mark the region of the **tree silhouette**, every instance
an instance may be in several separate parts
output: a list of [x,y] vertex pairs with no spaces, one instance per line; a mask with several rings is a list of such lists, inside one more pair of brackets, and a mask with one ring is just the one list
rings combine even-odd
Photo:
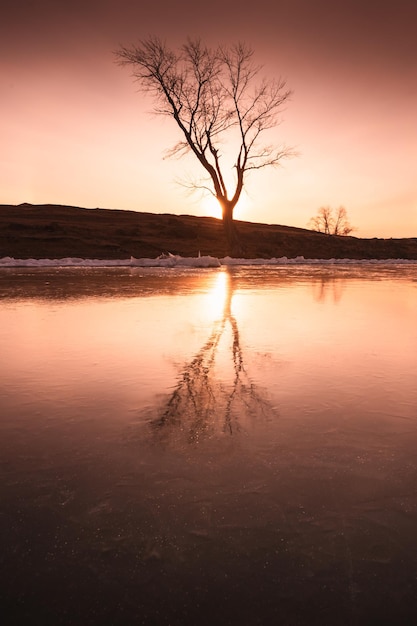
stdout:
[[310,219],[309,225],[313,230],[330,235],[334,235],[345,236],[350,234],[355,228],[351,226],[350,222],[349,222],[346,209],[341,205],[335,213],[331,207],[325,206],[327,207],[322,207],[318,210],[317,215]]
[[[256,416],[269,414],[275,412],[266,397],[262,396],[256,385],[252,382],[246,370],[237,321],[232,312],[233,276],[226,270],[226,293],[222,317],[214,323],[213,329],[208,339],[192,360],[183,367],[176,386],[157,419],[152,424],[159,434],[172,437],[174,432],[191,443],[197,442],[202,438],[221,432],[231,435],[239,432],[245,421]],[[227,327],[231,332],[231,354],[232,374],[230,382],[216,375],[216,358],[218,354],[220,341],[224,337]]]
[[[283,79],[269,80],[259,78],[260,67],[253,63],[253,50],[243,43],[211,49],[198,40],[188,40],[177,52],[171,49],[157,37],[152,37],[133,47],[122,47],[115,53],[119,64],[131,66],[133,75],[143,90],[151,95],[156,103],[156,112],[173,118],[181,131],[183,139],[172,148],[170,155],[193,153],[209,177],[192,187],[207,189],[217,200],[221,208],[224,228],[230,254],[238,254],[242,252],[237,229],[233,219],[233,212],[243,190],[246,175],[249,171],[278,165],[282,158],[293,153],[287,148],[261,144],[259,140],[261,135],[279,124],[279,113],[291,94]],[[234,183],[228,187],[222,147],[227,141],[227,149],[234,153],[230,164],[235,172]]]

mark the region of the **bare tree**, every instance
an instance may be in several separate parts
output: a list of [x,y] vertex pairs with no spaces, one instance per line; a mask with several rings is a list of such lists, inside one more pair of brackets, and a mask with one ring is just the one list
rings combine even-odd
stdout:
[[356,229],[350,224],[346,209],[342,206],[335,211],[327,206],[319,209],[316,216],[309,221],[309,225],[312,230],[330,235],[335,235],[346,236]]
[[[280,111],[292,92],[286,88],[286,83],[283,79],[269,80],[259,77],[261,67],[253,63],[253,49],[242,43],[211,49],[198,40],[189,39],[177,52],[171,49],[159,38],[153,37],[140,42],[138,46],[122,47],[115,53],[119,64],[131,66],[133,75],[142,90],[150,94],[156,104],[155,112],[174,118],[184,137],[170,151],[171,155],[194,154],[205,171],[208,178],[192,187],[208,190],[217,200],[221,208],[224,227],[230,254],[242,252],[234,219],[233,212],[243,190],[246,175],[249,171],[278,165],[283,158],[294,154],[289,148],[260,144],[260,135],[278,125]],[[227,141],[227,154],[233,153],[229,164],[234,170],[234,179],[232,184],[225,182],[228,169],[222,148]]]

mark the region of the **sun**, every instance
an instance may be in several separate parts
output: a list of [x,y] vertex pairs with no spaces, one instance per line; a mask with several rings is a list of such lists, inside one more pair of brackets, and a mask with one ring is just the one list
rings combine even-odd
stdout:
[[222,215],[221,214],[221,209],[219,204],[215,197],[211,193],[203,196],[199,202],[200,208],[201,206],[201,211],[203,215],[209,217],[213,217],[221,219]]
[[[220,206],[214,195],[208,194],[199,199],[199,205],[201,210],[201,214],[205,216],[221,219],[222,215]],[[245,219],[249,213],[251,208],[251,200],[247,193],[242,193],[242,194],[236,206],[234,213],[235,218],[240,219]]]

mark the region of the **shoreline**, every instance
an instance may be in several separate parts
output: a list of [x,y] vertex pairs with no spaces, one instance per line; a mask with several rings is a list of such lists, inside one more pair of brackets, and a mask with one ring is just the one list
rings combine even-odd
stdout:
[[253,259],[227,257],[218,259],[217,257],[206,256],[200,257],[182,257],[178,255],[161,255],[161,257],[136,259],[92,259],[84,258],[36,259],[32,258],[26,259],[17,259],[10,257],[0,258],[0,269],[29,268],[136,268],[213,268],[237,266],[270,267],[301,266],[371,266],[394,265],[417,266],[417,259],[351,259],[347,258],[315,259],[307,259],[303,257],[289,258],[285,257],[266,259],[257,258]]

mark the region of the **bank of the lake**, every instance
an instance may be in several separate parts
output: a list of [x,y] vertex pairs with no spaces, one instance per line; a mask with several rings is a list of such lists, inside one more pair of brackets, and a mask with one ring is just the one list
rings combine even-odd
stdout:
[[[210,255],[223,258],[228,252],[221,221],[215,218],[106,209],[93,209],[56,205],[22,205],[0,205],[0,256],[27,259],[76,257],[104,259],[141,258],[152,258],[167,252],[184,256]],[[390,239],[329,236],[302,228],[238,221],[237,223],[247,258],[297,257],[326,259],[333,258],[372,259],[417,259],[417,237],[412,238]]]

